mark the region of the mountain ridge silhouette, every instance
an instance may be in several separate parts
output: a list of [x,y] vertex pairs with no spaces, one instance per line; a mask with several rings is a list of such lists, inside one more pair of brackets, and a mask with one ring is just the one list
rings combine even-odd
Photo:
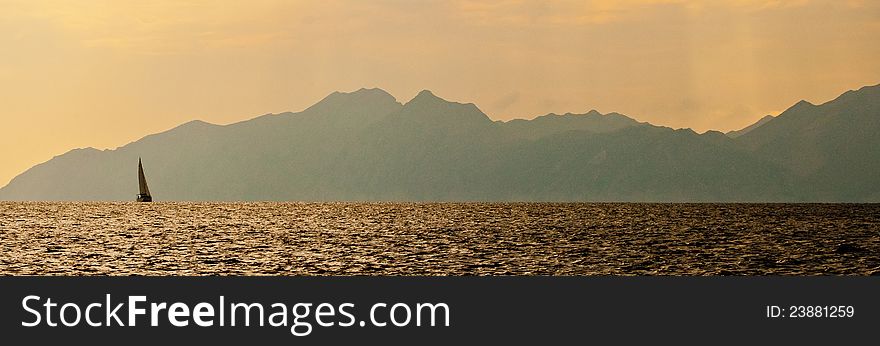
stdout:
[[379,88],[332,93],[303,111],[268,114],[228,125],[215,125],[197,119],[110,150],[75,149],[28,169],[0,190],[0,200],[132,200],[137,188],[134,176],[137,158],[141,157],[155,200],[266,200],[463,201],[806,202],[877,202],[880,197],[880,142],[875,135],[880,129],[880,84],[845,92],[833,100],[817,105],[801,100],[776,117],[766,117],[744,129],[723,134],[714,130],[699,134],[690,129],[672,129],[638,121],[618,113],[548,114],[528,120],[493,121],[473,103],[449,102],[424,89],[406,104]]

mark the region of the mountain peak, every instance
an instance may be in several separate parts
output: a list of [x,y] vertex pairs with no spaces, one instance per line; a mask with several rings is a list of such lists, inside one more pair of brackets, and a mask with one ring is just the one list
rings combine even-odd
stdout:
[[384,107],[391,106],[400,105],[392,95],[385,91],[379,88],[361,88],[352,92],[345,92],[335,91],[330,94],[317,103],[306,109],[306,111],[335,111],[353,108],[361,108],[365,106],[380,106]]
[[816,107],[817,106],[805,100],[801,100],[796,103],[781,113],[780,113],[779,117],[783,117],[794,112],[795,113]]
[[339,94],[362,95],[370,95],[378,97],[388,97],[395,98],[391,94],[382,89],[378,88],[361,88],[353,92],[347,93],[341,93]]
[[351,99],[358,98],[356,99],[372,98],[393,99],[396,103],[396,99],[389,93],[382,89],[378,88],[363,88],[363,87],[355,91],[349,92],[345,92],[335,91],[323,99],[326,100],[347,99]]
[[411,108],[414,107],[462,107],[468,109],[468,110],[477,112],[485,116],[473,103],[460,103],[446,100],[437,96],[431,91],[426,89],[421,91],[411,100],[404,105]]
[[418,102],[435,102],[439,101],[444,102],[449,102],[437,96],[429,90],[426,89],[419,92],[409,103]]
[[169,131],[186,131],[193,130],[206,129],[221,126],[214,124],[210,123],[200,120],[191,120],[191,121],[184,123],[173,128]]
[[178,127],[191,126],[217,126],[214,124],[210,123],[200,120],[196,119],[198,120],[192,120],[181,125]]
[[466,128],[470,124],[490,124],[493,122],[483,112],[472,103],[468,103],[464,104],[445,100],[437,96],[428,90],[422,90],[411,100],[405,104],[401,111],[403,116],[410,119],[421,119],[424,121],[428,121],[435,126],[446,128]]
[[815,106],[815,105],[808,101],[802,99],[802,100],[799,101],[794,105],[790,108],[800,107],[804,107]]

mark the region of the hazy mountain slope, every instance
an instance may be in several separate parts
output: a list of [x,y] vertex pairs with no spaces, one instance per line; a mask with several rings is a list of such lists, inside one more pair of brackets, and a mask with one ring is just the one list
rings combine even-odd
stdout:
[[799,189],[798,194],[809,200],[834,201],[873,201],[880,192],[880,107],[880,84],[846,92],[834,100],[817,106],[804,101],[799,102],[768,123],[736,139],[759,156],[789,168],[797,176]]
[[330,197],[364,200],[525,200],[705,201],[722,200],[750,200],[773,201],[791,198],[783,169],[777,165],[754,157],[730,139],[717,132],[700,135],[688,130],[674,130],[638,123],[621,115],[575,115],[540,117],[532,121],[521,121],[521,128],[511,128],[508,123],[490,123],[485,115],[473,106],[445,102],[431,95],[421,94],[397,112],[368,128],[339,161],[323,190],[339,193]]
[[326,181],[325,191],[334,191],[333,199],[382,200],[463,200],[480,199],[472,191],[473,186],[481,184],[492,177],[476,175],[476,168],[501,145],[493,134],[499,126],[473,105],[445,101],[424,90],[399,110],[371,126],[355,138],[330,172]]
[[498,198],[532,200],[535,195],[554,200],[627,201],[774,201],[790,199],[789,187],[784,170],[771,163],[754,158],[724,135],[715,131],[701,136],[690,130],[680,130],[651,126],[638,126],[600,134],[574,131],[504,149],[486,174],[494,177],[484,188],[487,194],[496,193]]
[[726,135],[731,138],[736,138],[746,134],[759,127],[774,119],[773,115],[766,115],[760,119],[756,122],[746,127],[739,130],[735,130],[727,132]]
[[244,122],[223,126],[194,121],[165,132],[149,136],[114,150],[101,151],[91,150],[74,151],[32,168],[14,179],[0,191],[0,198],[10,200],[130,200],[133,193],[131,183],[132,161],[142,156],[151,191],[158,200],[205,200],[284,199],[294,193],[302,193],[309,190],[329,158],[336,154],[345,140],[374,121],[402,106],[383,90],[363,90],[347,94],[335,93],[302,112],[263,116]]

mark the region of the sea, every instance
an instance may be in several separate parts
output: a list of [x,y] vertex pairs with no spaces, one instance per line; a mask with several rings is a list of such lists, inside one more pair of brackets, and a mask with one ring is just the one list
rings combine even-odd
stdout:
[[598,275],[880,275],[880,204],[649,204],[627,203],[286,203],[264,202],[245,203],[131,202],[0,202],[0,274],[5,275],[438,275],[540,275],[567,276]]

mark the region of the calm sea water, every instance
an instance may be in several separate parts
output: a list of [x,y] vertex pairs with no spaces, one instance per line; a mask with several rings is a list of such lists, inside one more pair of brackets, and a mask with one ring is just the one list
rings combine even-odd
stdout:
[[378,275],[612,275],[840,274],[863,275],[880,273],[880,205],[788,204],[711,204],[463,203],[420,204],[396,203],[5,203],[0,203],[0,273],[10,275]]

